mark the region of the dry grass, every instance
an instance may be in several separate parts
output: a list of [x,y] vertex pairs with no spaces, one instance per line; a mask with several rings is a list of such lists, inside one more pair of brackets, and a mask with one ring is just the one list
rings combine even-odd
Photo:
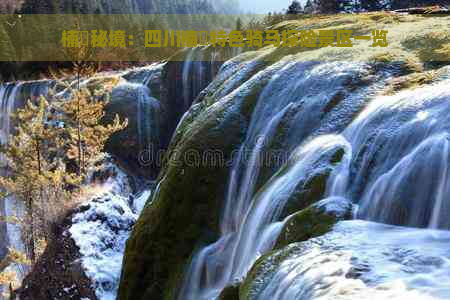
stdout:
[[404,62],[405,68],[408,72],[416,72],[421,71],[423,62],[438,61],[449,61],[450,53],[450,36],[448,32],[450,25],[450,16],[428,17],[417,15],[405,15],[386,12],[381,13],[345,14],[322,16],[307,16],[296,20],[284,21],[271,28],[278,30],[287,30],[291,29],[300,30],[317,30],[321,29],[332,30],[353,30],[353,35],[372,35],[372,30],[388,30],[387,40],[389,44],[387,48],[377,47],[372,47],[372,40],[366,41],[359,40],[353,42],[353,48],[339,48],[335,47],[317,48],[308,48],[298,47],[287,49],[282,47],[276,48],[269,45],[258,51],[273,52],[269,55],[264,56],[264,60],[276,61],[280,60],[319,61],[334,61],[338,60],[357,61]]
[[441,75],[439,71],[432,70],[431,71],[416,73],[394,79],[386,90],[385,93],[389,95],[405,89],[413,89],[419,87],[423,85],[433,83]]

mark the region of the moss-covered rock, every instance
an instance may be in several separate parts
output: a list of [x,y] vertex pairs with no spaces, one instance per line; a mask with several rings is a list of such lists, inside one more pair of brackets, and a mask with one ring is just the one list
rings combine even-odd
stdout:
[[291,252],[293,252],[292,246],[288,246],[280,250],[270,252],[260,257],[255,263],[248,273],[245,279],[241,285],[239,291],[239,299],[244,300],[256,299],[256,297],[261,289],[270,281],[270,279],[276,271],[279,266],[284,260],[290,256]]
[[220,294],[218,300],[239,300],[239,285],[237,284],[233,284],[235,285],[231,285],[224,288]]
[[[137,223],[127,244],[119,293],[119,299],[172,299],[184,269],[197,243],[215,237],[217,233],[221,200],[225,192],[226,178],[229,171],[227,162],[230,158],[232,152],[241,142],[246,124],[241,114],[233,106],[233,99],[229,98],[210,107],[194,121],[177,143],[164,171],[161,175],[160,185],[154,196],[152,204],[147,205]],[[206,158],[213,153],[220,154],[220,161],[214,162]]]
[[350,201],[341,197],[332,197],[323,200],[291,216],[286,222],[276,243],[274,250],[260,257],[255,263],[247,275],[239,290],[239,299],[244,300],[257,299],[257,296],[268,283],[285,260],[290,258],[292,254],[301,252],[303,248],[307,248],[308,244],[300,243],[315,237],[323,235],[329,232],[337,222],[344,220],[350,219],[352,214],[352,205]]
[[158,171],[156,156],[160,147],[159,139],[160,141],[159,131],[160,123],[159,116],[160,106],[159,101],[152,97],[148,88],[140,84],[135,84],[127,82],[122,82],[112,91],[112,98],[105,108],[105,116],[103,121],[107,123],[112,122],[116,114],[122,119],[128,119],[128,126],[123,130],[116,133],[111,136],[106,145],[106,150],[118,158],[124,167],[136,174],[147,177],[155,177]]
[[313,164],[309,174],[304,179],[299,181],[293,193],[289,197],[281,213],[281,218],[284,218],[303,209],[324,198],[329,177],[331,173],[341,160],[345,152],[343,148],[338,146],[330,152],[324,154],[324,157],[320,160],[320,164]]
[[197,246],[214,241],[218,234],[220,212],[226,192],[227,179],[233,156],[243,141],[248,127],[248,122],[258,98],[259,91],[272,76],[273,72],[265,72],[254,77],[229,95],[208,101],[205,100],[191,108],[179,125],[172,140],[167,156],[158,178],[159,184],[151,203],[145,207],[127,243],[118,296],[120,300],[159,299],[175,299],[184,272]]
[[311,238],[322,235],[330,231],[334,224],[338,222],[338,221],[350,219],[352,215],[352,206],[351,202],[344,198],[338,197],[331,197],[323,200],[293,215],[287,220],[282,229],[274,249],[282,248],[291,243],[305,241]]

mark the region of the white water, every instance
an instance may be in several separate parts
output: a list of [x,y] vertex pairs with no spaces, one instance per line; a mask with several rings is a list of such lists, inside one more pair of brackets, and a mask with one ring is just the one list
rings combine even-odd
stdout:
[[[149,190],[144,191],[138,196],[132,195],[130,183],[125,173],[113,164],[104,164],[104,169],[109,168],[115,176],[109,178],[103,183],[92,187],[97,192],[80,206],[80,211],[73,215],[71,227],[63,234],[69,234],[79,249],[81,263],[85,274],[91,281],[96,295],[99,300],[112,300],[116,299],[126,241],[139,214],[151,194]],[[69,293],[71,289],[67,289],[67,298],[75,296]]]
[[351,149],[340,169],[336,171],[335,177],[329,183],[329,194],[344,196],[354,200],[360,204],[358,217],[379,222],[431,228],[450,229],[450,202],[447,195],[450,191],[448,165],[450,161],[449,145],[450,81],[446,80],[437,84],[412,91],[402,92],[393,96],[376,98],[342,134],[351,143]]
[[[445,80],[431,86],[404,92],[388,97],[377,97],[341,134],[350,143],[343,162],[328,182],[328,195],[341,196],[351,199],[360,205],[357,217],[379,222],[449,230],[450,201],[448,197],[449,191],[449,144],[450,80]],[[299,299],[445,299],[450,298],[449,278],[450,257],[448,250],[450,243],[450,232],[434,230],[394,227],[358,221],[337,225],[329,235],[299,245],[300,251],[290,255],[276,270],[264,288],[249,298],[278,300]],[[355,270],[358,276],[353,278]]]
[[202,47],[197,47],[189,50],[183,63],[182,68],[182,94],[184,106],[182,111],[187,111],[195,99],[200,93],[210,82],[216,76],[216,65],[219,54],[216,50],[212,51],[209,58],[205,56],[205,49]]
[[[378,222],[438,229],[450,229],[449,173],[450,95],[450,80],[444,80],[431,86],[399,93],[390,97],[377,96],[368,88],[350,93],[325,115],[323,111],[332,100],[332,96],[339,90],[344,91],[345,81],[364,73],[364,65],[353,63],[279,63],[280,67],[264,89],[260,96],[251,119],[246,139],[241,147],[231,170],[224,211],[221,221],[221,236],[218,241],[199,250],[191,261],[179,299],[215,299],[225,286],[242,280],[257,258],[271,249],[283,223],[279,213],[297,184],[310,173],[321,162],[326,163],[325,151],[339,147],[346,150],[340,165],[328,179],[326,195],[343,197],[359,204],[357,217]],[[305,282],[304,273],[297,271],[284,275],[289,284],[283,285],[280,280],[257,299],[340,299],[335,290],[308,294],[312,286]],[[289,128],[282,143],[284,150],[289,154],[288,169],[277,173],[259,190],[257,188],[261,173],[261,160],[280,126]],[[396,292],[396,286],[388,286],[384,292],[375,287],[374,297],[399,299],[403,296],[423,295],[416,291],[408,292],[409,288],[417,290],[418,285],[407,286],[402,282],[403,292]],[[378,272],[390,272],[390,261],[384,261]],[[351,107],[364,108],[355,119]],[[449,296],[447,289],[440,293],[438,288],[437,297]],[[297,285],[288,280],[295,276],[299,277]],[[361,296],[356,287],[348,293]],[[364,107],[363,95],[367,95],[368,104]],[[379,247],[372,250],[382,253]],[[232,94],[239,94],[239,87]],[[334,133],[340,135],[323,135],[327,133]],[[413,265],[411,272],[417,271]],[[413,229],[407,232],[420,232]],[[303,153],[296,157],[294,153]],[[359,299],[352,296],[348,299]]]
[[[202,249],[195,255],[186,274],[186,280],[179,296],[180,299],[214,299],[226,285],[242,279],[257,258],[272,248],[283,223],[278,219],[287,200],[298,184],[308,176],[310,171],[318,167],[320,159],[329,158],[328,151],[347,147],[345,139],[332,135],[324,136],[302,146],[302,140],[316,128],[321,128],[321,110],[331,101],[334,91],[338,90],[347,79],[358,75],[362,69],[358,64],[331,63],[325,66],[315,63],[287,63],[283,62],[272,68],[278,70],[269,82],[260,96],[251,120],[246,138],[232,167],[225,206],[221,222],[221,237],[217,242]],[[282,121],[296,128],[295,134],[288,136],[285,149],[286,153],[290,155],[290,166],[271,181],[255,196],[257,183],[265,152]]]
[[[1,105],[0,120],[1,118],[0,127],[0,141],[3,145],[7,143],[11,132],[11,116],[14,111],[15,107],[17,93],[20,89],[20,85],[5,85],[0,87],[0,97]],[[18,224],[7,222],[5,228],[6,232],[0,234],[5,235],[6,245],[2,245],[2,247],[14,249],[21,252],[25,252],[25,247],[22,238],[20,224]],[[20,219],[23,214],[24,207],[11,196],[6,196],[2,201],[3,210],[1,215],[7,218],[11,218],[15,217]],[[14,265],[8,267],[8,270],[13,272],[16,274],[16,278],[20,280],[24,275],[24,270],[23,266],[14,264]],[[2,156],[2,158],[0,158],[2,171],[0,172],[6,172],[7,163]]]
[[[148,149],[150,142],[159,139],[159,102],[152,96],[152,92],[149,88],[150,84],[161,70],[163,64],[155,64],[148,66],[134,69],[123,72],[118,75],[124,78],[124,84],[120,87],[135,95],[137,120],[136,119],[137,136],[140,138],[139,143],[142,149]],[[29,82],[20,82],[4,84],[0,84],[0,143],[6,144],[14,126],[11,116],[18,107],[22,107],[29,100],[35,101],[41,95],[47,95],[50,83],[50,81],[33,81]],[[22,238],[21,228],[19,224],[11,223],[6,223],[0,236],[4,236],[4,244],[0,245],[4,252],[8,248],[13,248],[19,251],[26,253],[27,251]],[[20,220],[23,219],[24,209],[22,203],[15,201],[14,197],[6,197],[1,204],[1,215],[5,217],[16,217]],[[27,270],[24,266],[18,265],[10,266],[11,271],[15,271],[20,281],[23,278]],[[101,79],[101,76],[110,76],[115,74],[106,73],[93,78],[83,79],[82,85],[86,85],[91,81]],[[61,90],[54,96],[58,97],[64,97],[66,90]],[[0,158],[2,171],[5,171],[6,163],[4,159]],[[135,207],[139,208],[145,204],[141,203]]]
[[141,83],[133,83],[125,81],[127,82],[120,83],[113,91],[113,99],[130,98],[134,101],[136,101],[136,116],[135,120],[136,124],[131,124],[136,127],[139,147],[140,151],[151,149],[152,142],[159,140],[159,118],[160,106],[159,101],[152,97],[150,89],[145,85]]
[[450,243],[450,232],[391,226],[363,221],[340,222],[332,232],[304,243],[292,245],[285,249],[283,254],[289,253],[287,258],[280,265],[267,267],[275,268],[275,272],[265,278],[261,276],[255,280],[255,290],[251,293],[250,300],[256,300],[327,299],[355,300],[359,299],[378,300],[401,300],[405,299],[416,300],[450,299],[450,271],[450,253],[447,248]]

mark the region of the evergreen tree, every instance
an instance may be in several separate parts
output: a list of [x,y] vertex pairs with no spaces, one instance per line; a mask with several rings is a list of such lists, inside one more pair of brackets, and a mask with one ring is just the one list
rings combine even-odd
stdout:
[[314,12],[314,6],[312,0],[307,0],[307,1],[304,8],[304,13],[309,14],[315,13]]
[[339,10],[339,0],[316,0],[315,6],[317,7],[318,12],[324,14],[328,14],[337,13]]
[[362,8],[369,11],[375,11],[381,9],[381,4],[379,0],[361,0],[361,8]]
[[295,0],[294,0],[288,8],[286,14],[290,14],[294,15],[302,13],[302,7],[299,1]]
[[[0,187],[6,192],[3,198],[13,196],[25,206],[25,216],[23,222],[26,243],[31,262],[36,260],[36,245],[38,241],[48,239],[50,232],[50,223],[65,211],[67,203],[78,190],[87,175],[87,171],[94,163],[94,157],[98,157],[111,134],[126,127],[127,122],[121,122],[117,116],[112,124],[102,125],[100,121],[104,115],[104,108],[109,98],[110,90],[103,85],[99,85],[95,88],[88,89],[80,86],[80,78],[81,70],[78,69],[78,77],[75,83],[61,82],[66,88],[65,96],[53,97],[51,104],[43,97],[34,102],[29,101],[25,107],[18,110],[14,117],[14,121],[17,126],[7,145],[1,146],[0,151],[7,163],[7,172],[0,176]],[[77,64],[76,68],[81,68],[83,64]]]
[[26,236],[25,237],[29,250],[31,260],[35,261],[35,241],[41,238],[35,233],[45,231],[47,223],[41,212],[46,211],[50,202],[55,206],[57,201],[65,201],[69,195],[61,185],[69,182],[74,183],[75,181],[71,174],[66,172],[62,159],[63,147],[64,143],[61,130],[49,126],[48,119],[50,114],[48,110],[48,102],[42,97],[35,103],[29,101],[25,108],[18,110],[14,117],[14,121],[18,124],[15,131],[15,135],[11,138],[7,145],[2,147],[1,152],[6,159],[8,168],[6,174],[0,177],[0,185],[6,192],[5,197],[13,196],[24,204],[26,211],[24,223]]
[[103,86],[92,89],[80,86],[81,77],[91,77],[95,72],[95,68],[80,62],[74,64],[74,70],[77,77],[74,83],[69,83],[60,80],[61,85],[65,86],[69,99],[63,97],[54,103],[60,122],[64,124],[67,149],[66,150],[67,158],[76,162],[76,173],[84,179],[87,173],[87,168],[92,161],[98,154],[102,152],[107,140],[113,133],[121,130],[127,126],[127,121],[121,122],[117,114],[112,124],[102,125],[100,121],[104,116],[104,112],[105,106],[109,100],[111,91],[106,91]]
[[242,21],[241,18],[238,18],[236,22],[236,30],[238,31],[242,31],[243,29]]

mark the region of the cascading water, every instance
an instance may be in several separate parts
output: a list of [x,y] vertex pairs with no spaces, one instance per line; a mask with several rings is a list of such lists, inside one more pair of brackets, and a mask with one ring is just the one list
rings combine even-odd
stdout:
[[[20,85],[7,84],[0,87],[0,95],[1,107],[0,120],[1,118],[0,127],[0,141],[2,144],[6,144],[10,134],[11,122],[10,118],[13,112],[15,107],[17,91],[20,89]],[[23,246],[20,238],[20,230],[17,225],[6,222],[1,229],[2,242],[1,245],[2,249],[1,254],[2,258],[6,253],[8,247],[18,248],[19,250],[23,250]],[[6,197],[2,203],[2,216],[6,217],[11,216],[15,216],[14,201],[13,197]],[[6,172],[6,160],[2,157],[0,157],[2,172]]]
[[[331,63],[326,64],[314,63],[281,62],[273,68],[279,68],[261,94],[253,113],[245,141],[240,149],[231,171],[227,197],[221,223],[221,237],[217,242],[202,249],[195,255],[187,272],[183,288],[179,296],[180,299],[214,299],[226,285],[241,280],[258,257],[272,248],[283,223],[279,219],[284,206],[296,187],[310,172],[318,167],[318,161],[330,158],[330,152],[334,153],[337,148],[347,148],[344,138],[330,135],[303,145],[304,140],[316,131],[331,132],[340,126],[337,122],[330,122],[322,112],[332,104],[336,93],[352,78],[356,78],[364,74],[363,64]],[[284,150],[290,157],[288,170],[281,170],[256,194],[262,159],[271,150],[269,146],[282,128],[290,129],[284,140]],[[351,113],[344,101],[344,105],[334,114],[344,122]],[[356,90],[353,95],[362,96]],[[359,100],[351,102],[356,106]],[[352,95],[346,100],[351,101]]]
[[450,81],[446,80],[434,85],[416,90],[403,92],[393,96],[376,98],[342,134],[351,143],[351,151],[340,168],[330,182],[328,194],[343,196],[358,202],[360,206],[358,214],[359,218],[386,223],[419,227],[428,227],[438,229],[450,229],[450,201],[446,200],[450,190],[448,165],[450,161],[449,146],[449,128],[448,116],[450,112]]
[[[337,149],[342,149],[344,154],[327,179],[325,197],[343,197],[359,205],[358,218],[390,224],[439,229],[450,229],[450,203],[446,195],[450,193],[449,170],[450,106],[450,80],[443,80],[431,86],[412,91],[401,92],[393,96],[377,96],[376,92],[385,80],[374,80],[366,87],[346,93],[346,84],[355,84],[355,78],[364,77],[368,66],[360,63],[317,63],[279,62],[277,70],[260,95],[252,116],[246,138],[233,162],[221,224],[221,237],[214,243],[199,250],[188,268],[179,299],[215,299],[224,287],[242,280],[257,258],[272,248],[287,217],[281,213],[298,184],[321,166],[329,164],[330,158]],[[321,290],[320,276],[326,279],[325,269],[317,267],[317,276],[311,279],[301,255],[286,262],[264,291],[251,299],[302,299],[340,297],[342,291],[334,290],[337,280],[327,289]],[[393,233],[382,242],[391,248],[400,247],[405,234],[419,234],[425,242],[429,234],[416,229],[390,230],[389,226],[377,226],[360,221],[339,227],[336,234],[330,233],[332,239],[336,238],[338,247],[348,233],[360,225],[362,232],[359,242],[363,245],[371,232],[389,230]],[[289,158],[284,167],[271,169],[272,177],[261,188],[262,160],[271,148],[280,131],[284,131],[281,143]],[[441,251],[449,235],[430,232],[437,240],[436,259],[448,260]],[[355,242],[345,249],[357,256],[369,255]],[[414,278],[406,276],[399,279],[406,289],[419,287]],[[379,297],[397,297],[411,293],[392,292],[390,285],[387,292],[379,292]],[[234,67],[231,62],[222,67],[221,74]],[[318,260],[325,259],[326,250],[317,251]],[[449,290],[440,288],[436,296],[448,295]],[[347,269],[341,269],[343,273],[351,271],[351,263],[344,259]],[[406,251],[419,251],[421,240],[412,247]],[[387,263],[376,272],[389,272]],[[244,63],[243,68],[254,68],[256,64]],[[367,278],[357,283],[366,289]],[[319,292],[308,291],[315,283]],[[234,90],[222,87],[218,93]],[[354,290],[349,299],[361,294]],[[338,261],[337,269],[344,267]],[[385,280],[389,286],[392,277]],[[419,292],[420,297],[430,296]],[[426,252],[418,252],[419,257]]]
[[450,292],[448,281],[450,276],[448,272],[450,258],[448,247],[450,240],[450,232],[390,226],[382,224],[355,220],[338,223],[330,233],[303,243],[292,244],[283,251],[277,252],[273,258],[281,256],[285,257],[280,263],[270,267],[275,271],[269,277],[258,277],[259,285],[248,299],[256,300],[271,299],[280,300],[303,299],[327,299],[350,300],[369,299],[402,300],[406,299],[417,300],[425,300],[448,299]]
[[149,150],[151,148],[152,142],[159,140],[159,134],[158,130],[159,126],[159,119],[158,117],[160,109],[159,101],[152,97],[150,89],[145,85],[141,83],[135,83],[125,82],[118,85],[113,92],[113,99],[115,98],[120,99],[124,97],[132,97],[134,102],[136,100],[136,124],[131,125],[136,128],[139,147],[141,151]]
[[[219,67],[221,64],[222,55],[228,55],[220,53],[217,49],[205,49],[205,47],[197,47],[189,50],[182,65],[182,72],[181,76],[182,80],[182,95],[184,103],[184,111],[188,110],[195,99],[205,87],[207,87],[216,75]],[[210,52],[210,58],[206,55]]]
[[273,299],[278,300],[301,299],[360,299],[372,294],[371,299],[448,299],[450,292],[447,283],[450,277],[448,270],[448,254],[449,232],[431,229],[449,229],[450,202],[447,196],[449,192],[449,140],[450,80],[446,79],[430,86],[385,97],[376,97],[340,135],[348,144],[341,163],[333,172],[327,184],[327,195],[345,197],[360,205],[356,218],[392,224],[432,228],[424,229],[388,226],[364,221],[354,221],[338,224],[329,234],[304,243],[294,244],[274,254],[286,257],[270,276],[255,279],[256,286],[249,299]]
[[20,84],[15,85],[11,84],[1,85],[0,88],[1,114],[0,115],[0,142],[3,144],[7,143],[10,133],[11,123],[10,118],[15,108],[16,98],[17,92],[20,88]]

